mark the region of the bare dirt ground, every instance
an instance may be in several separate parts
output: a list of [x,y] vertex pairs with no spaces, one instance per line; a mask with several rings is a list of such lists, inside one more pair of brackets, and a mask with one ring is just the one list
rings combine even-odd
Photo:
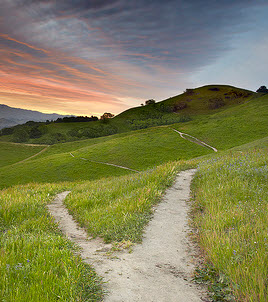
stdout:
[[218,150],[214,147],[213,147],[198,139],[190,135],[179,131],[175,129],[171,129],[180,134],[181,138],[185,139],[202,146],[205,147],[212,149],[214,152],[218,152]]
[[81,255],[84,261],[92,265],[98,274],[104,278],[104,287],[107,292],[104,302],[134,302],[138,301],[149,302],[195,302],[206,301],[206,293],[191,282],[192,273],[194,268],[193,260],[194,256],[194,248],[188,238],[187,234],[190,230],[187,223],[188,217],[188,206],[186,201],[189,199],[190,191],[190,183],[195,170],[190,170],[179,173],[173,186],[168,189],[162,201],[154,210],[154,217],[149,223],[145,230],[142,244],[135,245],[131,253],[125,250],[108,254],[111,248],[111,245],[104,244],[101,239],[91,239],[84,230],[79,227],[65,208],[62,202],[69,192],[64,192],[58,195],[54,202],[49,206],[49,210],[59,224],[60,228],[67,236],[81,247]]

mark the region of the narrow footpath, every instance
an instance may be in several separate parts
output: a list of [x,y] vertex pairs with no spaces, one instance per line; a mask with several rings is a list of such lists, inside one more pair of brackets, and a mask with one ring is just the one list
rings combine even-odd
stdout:
[[[43,149],[35,154],[20,161],[14,163],[8,166],[13,166],[27,161],[37,156],[46,151],[49,147],[48,145],[43,145],[45,146],[44,149]],[[32,146],[36,146],[38,145],[30,144],[24,144],[23,145]],[[15,142],[14,144],[16,144]]]
[[214,147],[213,147],[202,141],[197,138],[190,135],[182,132],[175,129],[171,129],[174,131],[178,133],[179,133],[180,137],[184,139],[188,140],[192,142],[202,146],[205,147],[212,149],[214,152],[218,152],[218,150]]
[[106,294],[104,302],[135,302],[139,301],[148,302],[197,302],[206,301],[206,293],[191,282],[192,274],[194,267],[193,263],[194,249],[187,235],[190,230],[187,223],[189,210],[187,202],[190,196],[190,182],[196,170],[188,170],[180,173],[177,177],[173,186],[167,190],[160,204],[155,208],[154,216],[145,229],[143,242],[134,246],[132,253],[125,251],[113,253],[112,257],[107,255],[111,248],[111,245],[104,244],[101,239],[93,239],[88,236],[85,230],[81,229],[76,223],[63,205],[63,201],[69,192],[64,192],[58,195],[54,202],[49,205],[49,210],[59,224],[60,229],[73,241],[82,248],[81,255],[84,261],[92,265],[98,274],[104,278]]
[[[78,158],[85,161],[87,161],[100,164],[112,166],[122,169],[129,170],[134,172],[138,172],[140,171],[136,170],[126,167],[123,166],[110,163],[103,162],[97,161],[92,160],[81,157]],[[71,152],[70,154],[73,158],[75,157]]]

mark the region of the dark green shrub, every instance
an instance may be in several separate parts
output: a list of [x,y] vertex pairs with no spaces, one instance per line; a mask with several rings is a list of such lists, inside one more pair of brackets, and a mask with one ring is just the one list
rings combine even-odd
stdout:
[[19,143],[26,142],[28,141],[30,137],[29,138],[29,133],[27,132],[25,128],[23,128],[19,127],[21,128],[17,128],[14,130],[13,137],[13,141]]
[[223,99],[219,98],[213,98],[215,99],[211,99],[208,101],[208,105],[209,109],[217,109],[223,107],[225,105],[225,101],[224,103]]

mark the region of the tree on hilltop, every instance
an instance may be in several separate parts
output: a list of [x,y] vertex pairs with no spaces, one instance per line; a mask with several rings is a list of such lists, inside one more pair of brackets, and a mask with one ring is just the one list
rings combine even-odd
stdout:
[[101,120],[108,119],[109,118],[113,118],[114,116],[114,114],[106,112],[101,116]]
[[145,101],[145,105],[155,104],[157,102],[153,99],[148,99],[150,100]]
[[267,90],[266,86],[262,86],[257,90],[255,91],[258,93],[268,93],[268,88]]

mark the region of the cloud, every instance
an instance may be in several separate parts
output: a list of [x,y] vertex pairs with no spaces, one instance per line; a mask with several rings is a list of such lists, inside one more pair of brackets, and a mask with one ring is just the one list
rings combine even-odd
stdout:
[[63,97],[66,102],[76,98],[80,103],[97,104],[103,109],[101,104],[110,105],[118,111],[122,110],[131,104],[139,103],[142,98],[164,98],[180,92],[193,82],[190,75],[219,61],[235,49],[239,49],[239,43],[233,44],[234,39],[240,41],[242,35],[255,34],[255,24],[259,22],[252,13],[256,8],[267,12],[267,1],[259,0],[253,2],[249,0],[227,1],[199,0],[139,0],[135,1],[117,0],[67,0],[63,1],[49,0],[2,0],[0,6],[0,38],[1,50],[0,65],[2,70],[0,92],[13,91],[15,99],[22,92],[48,99]]

